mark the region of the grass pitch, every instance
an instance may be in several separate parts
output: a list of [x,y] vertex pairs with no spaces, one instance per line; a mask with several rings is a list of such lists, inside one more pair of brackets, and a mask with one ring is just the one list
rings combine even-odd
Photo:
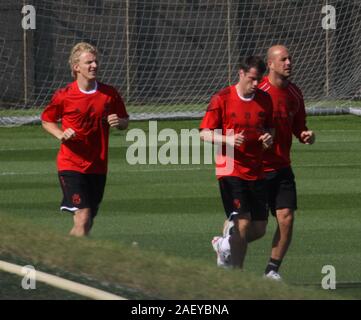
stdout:
[[[361,119],[353,116],[336,116],[332,117],[308,117],[309,127],[317,133],[316,145],[308,146],[293,142],[293,166],[296,176],[299,199],[299,209],[296,214],[294,240],[281,268],[282,275],[288,285],[270,283],[261,279],[270,251],[271,238],[276,224],[271,217],[266,236],[250,245],[245,264],[245,272],[241,274],[236,271],[226,272],[215,267],[215,255],[209,243],[213,236],[219,234],[224,216],[213,165],[129,165],[124,158],[130,142],[125,141],[125,132],[111,131],[109,172],[105,196],[90,239],[73,239],[66,236],[72,224],[71,216],[57,212],[61,195],[57,179],[55,161],[58,143],[38,126],[27,126],[16,128],[0,128],[0,230],[0,258],[32,264],[40,269],[89,278],[100,284],[106,282],[114,292],[120,291],[132,298],[193,299],[250,299],[291,298],[298,299],[361,298],[361,244],[360,240],[361,174]],[[327,292],[321,289],[323,265],[333,265],[336,269],[337,289]],[[165,122],[158,122],[158,131],[164,128],[172,128],[179,131],[184,128],[197,128],[199,121]],[[133,122],[130,127],[148,130],[148,122]],[[12,290],[9,284],[8,294],[2,297],[8,297]]]

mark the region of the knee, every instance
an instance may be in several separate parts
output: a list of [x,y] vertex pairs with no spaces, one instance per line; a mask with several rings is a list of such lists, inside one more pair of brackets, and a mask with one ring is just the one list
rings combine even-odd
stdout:
[[255,223],[252,225],[252,229],[249,236],[250,239],[248,240],[253,241],[261,238],[265,235],[267,226],[267,222],[263,223]]
[[257,230],[257,231],[256,235],[257,239],[262,238],[266,233],[266,226],[262,228]]
[[277,214],[277,219],[279,224],[285,227],[292,227],[294,222],[294,213],[292,210],[288,209],[285,209],[278,213]]

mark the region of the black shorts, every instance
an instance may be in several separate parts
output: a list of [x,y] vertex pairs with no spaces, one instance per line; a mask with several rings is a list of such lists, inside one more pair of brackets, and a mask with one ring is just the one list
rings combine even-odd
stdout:
[[232,213],[245,214],[250,214],[252,220],[268,220],[267,193],[265,180],[258,180],[252,181],[244,180],[240,178],[231,176],[222,177],[219,181],[220,190],[224,208],[227,218],[229,219]]
[[60,184],[63,192],[63,198],[60,209],[65,211],[74,212],[79,209],[90,208],[92,213],[92,216],[95,217],[103,197],[106,180],[106,174],[85,174],[74,171],[61,171],[58,172]]
[[297,196],[295,178],[294,174],[291,167],[287,167],[275,171],[267,172],[266,175],[267,186],[268,204],[271,211],[272,215],[276,216],[276,210],[281,209],[288,208],[294,211],[297,209]]

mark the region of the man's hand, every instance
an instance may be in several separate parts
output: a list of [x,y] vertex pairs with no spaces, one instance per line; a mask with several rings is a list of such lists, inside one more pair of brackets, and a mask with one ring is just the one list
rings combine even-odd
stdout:
[[313,144],[315,141],[315,135],[313,131],[302,131],[300,137],[302,142],[306,144]]
[[227,145],[233,148],[235,147],[239,147],[245,141],[244,130],[237,134],[234,134],[234,130],[233,129],[227,130],[227,131],[226,135],[223,135],[216,130],[210,129],[204,129],[200,132],[200,136],[201,140],[208,142],[211,142],[215,144],[222,145]]
[[244,130],[243,130],[239,133],[234,135],[234,146],[237,147],[238,147],[245,141]]
[[71,128],[67,128],[64,132],[63,130],[62,136],[60,137],[60,141],[62,142],[66,141],[75,137],[76,135],[75,131]]
[[108,116],[107,120],[110,126],[110,127],[115,128],[122,129],[126,129],[128,125],[128,119],[124,118],[120,118],[116,115],[118,114],[112,114]]
[[264,149],[266,149],[270,148],[273,143],[273,139],[271,134],[267,132],[268,133],[265,133],[259,137],[259,141],[262,141],[262,145]]

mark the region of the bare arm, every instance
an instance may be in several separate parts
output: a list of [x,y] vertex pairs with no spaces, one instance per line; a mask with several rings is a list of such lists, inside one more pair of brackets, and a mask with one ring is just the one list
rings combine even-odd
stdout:
[[107,119],[110,126],[110,127],[114,127],[120,130],[128,129],[127,128],[129,123],[129,119],[127,118],[120,118],[116,115],[118,114],[112,114],[108,116],[108,119]]
[[228,135],[230,136],[223,135],[216,130],[204,129],[200,132],[200,139],[206,142],[210,142],[216,144],[229,144],[233,147],[238,147],[245,141],[244,130],[237,134],[233,135]]
[[54,122],[50,122],[42,121],[42,126],[44,129],[46,131],[62,142],[68,140],[76,136],[74,129],[69,128],[64,131],[61,130],[61,128],[59,128],[58,124]]

